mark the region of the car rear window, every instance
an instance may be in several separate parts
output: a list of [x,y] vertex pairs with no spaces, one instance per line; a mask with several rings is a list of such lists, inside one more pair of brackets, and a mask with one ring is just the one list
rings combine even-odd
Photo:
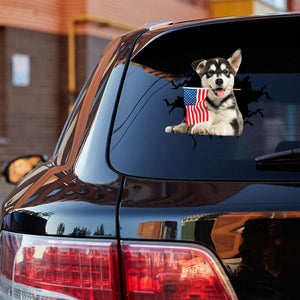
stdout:
[[[273,168],[257,168],[256,158],[268,154],[275,153],[300,147],[300,101],[299,97],[300,67],[299,17],[283,16],[279,18],[259,18],[252,20],[225,21],[214,24],[192,24],[180,29],[176,28],[155,37],[134,56],[128,69],[122,92],[120,97],[110,143],[109,157],[112,167],[122,173],[133,176],[166,179],[203,180],[284,180],[299,179],[299,168],[283,167],[279,169]],[[196,61],[200,69],[199,61],[207,65],[209,59],[218,58],[220,63],[219,67],[222,72],[226,64],[221,58],[234,64],[229,58],[237,51],[241,53],[241,62],[234,81],[234,93],[237,105],[242,116],[243,128],[240,134],[224,130],[215,134],[199,132],[186,132],[178,133],[170,131],[169,126],[179,125],[186,117],[187,106],[184,100],[184,87],[201,88],[201,80],[199,74],[192,64]],[[223,114],[220,122],[224,123],[220,128],[234,127],[235,117],[229,118],[231,125],[227,125],[227,115]],[[228,108],[234,111],[232,105]]]

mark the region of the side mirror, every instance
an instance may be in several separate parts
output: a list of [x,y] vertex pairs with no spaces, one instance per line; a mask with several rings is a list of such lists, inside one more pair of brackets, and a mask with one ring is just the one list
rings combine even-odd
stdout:
[[25,156],[19,157],[15,159],[4,164],[2,173],[8,183],[15,184],[17,184],[23,176],[24,176],[36,166],[40,163],[42,162],[46,162],[48,159],[48,157],[44,155],[34,155],[30,156]]

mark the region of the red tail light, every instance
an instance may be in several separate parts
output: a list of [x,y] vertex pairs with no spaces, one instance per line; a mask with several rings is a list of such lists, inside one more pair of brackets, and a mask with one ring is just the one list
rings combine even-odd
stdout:
[[[121,247],[121,267],[119,269],[117,243],[112,240],[95,240],[64,238],[44,237],[16,234],[2,231],[1,235],[0,256],[0,299],[78,299],[117,300],[121,299],[134,300],[165,300],[174,299],[178,300],[201,299],[237,299],[229,281],[221,266],[214,255],[204,247],[170,243],[122,242]],[[123,299],[121,295],[120,270],[122,268],[123,286]]]
[[164,300],[175,299],[177,300],[202,299],[235,299],[236,297],[231,285],[226,275],[214,255],[204,247],[178,244],[162,243],[137,243],[127,242],[122,245],[123,259],[123,274],[125,281],[125,292],[128,300],[138,299],[153,300],[159,299]]
[[[77,240],[65,238],[45,238],[37,236],[22,235],[2,232],[1,237],[2,241],[1,246],[1,251],[0,297],[6,295],[13,295],[13,299],[54,299],[58,299],[115,300],[120,299],[120,294],[119,281],[116,277],[118,273],[117,250],[115,241],[97,241],[81,239]],[[10,264],[6,264],[6,256],[8,252],[4,249],[10,249],[9,258]],[[12,239],[18,247],[12,247],[11,244]],[[11,257],[14,257],[14,264],[11,263]],[[10,284],[8,280],[13,280]]]

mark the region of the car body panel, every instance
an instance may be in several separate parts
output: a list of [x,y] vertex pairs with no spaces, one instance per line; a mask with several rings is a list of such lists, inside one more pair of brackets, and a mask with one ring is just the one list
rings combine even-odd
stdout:
[[280,183],[274,184],[241,182],[237,183],[207,182],[203,183],[187,182],[176,183],[139,180],[128,178],[123,194],[120,211],[120,237],[124,239],[145,239],[190,242],[200,244],[215,252],[222,262],[229,274],[232,282],[236,284],[236,289],[240,289],[238,295],[243,298],[259,298],[262,292],[267,299],[290,296],[292,300],[298,297],[299,289],[295,288],[300,278],[300,265],[299,261],[300,249],[300,187],[299,183]]
[[37,191],[18,209],[12,209],[9,213],[4,216],[2,228],[6,230],[22,233],[45,235],[73,236],[86,237],[116,237],[115,219],[116,209],[116,203],[118,198],[120,186],[120,180],[117,180],[111,184],[103,185],[96,185],[81,181],[74,173],[69,173],[63,172],[60,174],[56,174],[56,178],[51,180],[51,182],[43,186]]
[[[20,181],[17,186],[8,196],[3,203],[1,212],[2,216],[2,229],[24,233],[57,235],[71,235],[79,231],[79,236],[91,236],[100,234],[107,236],[116,236],[116,222],[115,218],[121,179],[119,175],[110,169],[106,160],[106,145],[117,94],[121,85],[125,65],[132,47],[132,43],[144,28],[134,34],[130,34],[114,41],[106,51],[104,58],[91,75],[78,98],[74,108],[66,123],[53,155],[50,160],[33,170]],[[100,145],[96,148],[97,152],[86,143],[87,148],[81,149],[95,117],[101,101],[101,121],[107,128],[98,136]],[[88,159],[93,158],[91,151],[99,158],[96,170],[101,169],[100,176],[96,178],[92,169],[85,168]],[[76,223],[71,216],[69,219],[70,223],[65,223],[65,218],[69,213],[70,217],[76,210]],[[98,215],[105,210],[105,216],[100,221]],[[92,211],[94,216],[86,216]],[[63,212],[67,207],[69,212]],[[87,222],[91,224],[86,226]]]

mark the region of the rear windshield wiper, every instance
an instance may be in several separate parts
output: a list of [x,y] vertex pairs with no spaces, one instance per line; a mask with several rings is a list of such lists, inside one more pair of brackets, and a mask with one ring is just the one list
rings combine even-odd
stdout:
[[294,148],[296,149],[292,149],[284,151],[276,152],[257,157],[255,158],[256,164],[256,169],[261,170],[268,170],[291,171],[300,171],[300,148]]

